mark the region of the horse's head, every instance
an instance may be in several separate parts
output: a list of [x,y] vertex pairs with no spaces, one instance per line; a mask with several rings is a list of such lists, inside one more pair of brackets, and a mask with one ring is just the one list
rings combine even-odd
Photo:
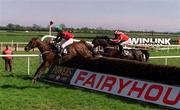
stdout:
[[109,42],[110,40],[111,39],[107,36],[103,36],[105,37],[103,38]]
[[31,42],[30,40],[29,43],[25,46],[24,50],[25,48],[25,51],[28,51],[36,47],[37,47],[37,42],[38,38],[32,38]]
[[95,47],[99,46],[106,47],[110,44],[109,43],[110,40],[108,36],[96,36],[95,39],[93,39],[92,43],[94,46]]

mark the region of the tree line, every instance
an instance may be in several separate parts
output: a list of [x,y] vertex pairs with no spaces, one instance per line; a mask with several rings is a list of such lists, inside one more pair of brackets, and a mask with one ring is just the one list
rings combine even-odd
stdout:
[[[18,24],[14,24],[10,23],[5,26],[0,26],[0,30],[13,31],[44,31],[48,32],[49,30],[49,26],[45,27],[35,24],[34,24],[31,26],[22,26]],[[66,25],[64,24],[60,24],[63,26],[64,30],[65,30],[75,33],[104,33],[104,34],[108,33],[112,33],[114,31],[112,30],[103,29],[102,27],[94,28],[90,28],[86,27],[78,28],[66,27]]]
[[[13,31],[44,31],[48,32],[49,30],[49,26],[45,27],[35,24],[34,24],[31,26],[22,26],[18,24],[8,23],[10,24],[8,24],[5,26],[0,26],[0,30]],[[66,25],[65,24],[61,24],[65,30],[75,33],[88,33],[103,34],[111,34],[116,30],[112,30],[104,29],[101,27],[96,28],[92,28],[84,27],[80,28],[66,27]],[[129,31],[121,30],[119,31],[130,33],[149,33],[153,35],[154,33],[158,33],[171,34],[170,32],[156,32],[152,30],[153,31]],[[175,33],[178,34],[180,33],[180,32]]]

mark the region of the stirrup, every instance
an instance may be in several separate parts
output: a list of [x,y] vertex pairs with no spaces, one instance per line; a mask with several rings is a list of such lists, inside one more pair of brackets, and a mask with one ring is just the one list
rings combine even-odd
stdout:
[[61,64],[62,60],[62,55],[60,58],[59,56],[58,63],[59,64]]
[[58,57],[59,55],[61,58],[62,54],[63,53],[58,53]]
[[64,51],[61,47],[60,51],[58,51],[57,55],[60,57],[62,57],[63,51]]
[[63,55],[57,54],[55,55],[59,58],[63,57],[61,56]]

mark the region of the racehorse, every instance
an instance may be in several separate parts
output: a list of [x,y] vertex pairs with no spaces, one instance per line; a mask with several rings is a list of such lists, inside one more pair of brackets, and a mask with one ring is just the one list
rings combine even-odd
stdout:
[[36,81],[47,68],[51,66],[61,64],[66,62],[72,59],[77,57],[86,58],[90,58],[94,55],[93,54],[91,50],[92,46],[88,45],[85,41],[75,42],[67,47],[67,53],[62,55],[62,57],[59,57],[56,52],[51,47],[50,43],[46,43],[37,38],[32,38],[32,40],[24,47],[25,51],[28,51],[34,48],[38,48],[41,53],[43,60],[42,64],[39,66],[35,74],[34,75],[32,82],[35,83]]
[[140,61],[147,62],[148,58],[149,58],[149,54],[147,50],[139,49],[123,49],[123,47],[121,45],[114,43],[111,41],[110,40],[108,36],[97,36],[93,39],[92,44],[94,45],[93,49],[96,54],[99,54],[104,56],[113,57],[124,59],[127,59]]

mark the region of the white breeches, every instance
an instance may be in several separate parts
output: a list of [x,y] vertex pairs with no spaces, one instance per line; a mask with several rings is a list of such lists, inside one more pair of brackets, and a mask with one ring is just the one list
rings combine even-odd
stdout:
[[71,38],[68,40],[62,39],[60,43],[60,44],[63,49],[67,46],[73,43],[73,39]]
[[121,43],[122,46],[125,46],[130,44],[130,40],[128,38],[128,40]]

